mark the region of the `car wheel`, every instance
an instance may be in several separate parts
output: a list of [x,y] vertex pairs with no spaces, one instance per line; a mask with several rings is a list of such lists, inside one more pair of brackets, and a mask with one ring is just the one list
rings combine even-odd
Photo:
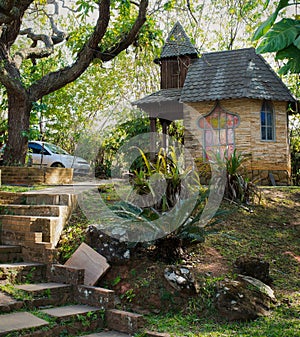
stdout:
[[54,163],[50,166],[53,167],[57,167],[64,168],[64,165],[61,163],[58,162]]

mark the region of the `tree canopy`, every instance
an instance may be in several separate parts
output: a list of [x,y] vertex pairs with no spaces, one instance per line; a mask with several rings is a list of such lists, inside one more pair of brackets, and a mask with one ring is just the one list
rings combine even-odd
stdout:
[[[54,19],[54,15],[50,15],[46,7],[50,4],[56,4],[55,13],[59,5],[59,1],[50,0],[46,1],[23,0],[17,2],[13,0],[0,0],[0,22],[1,26],[0,35],[0,82],[5,88],[8,99],[8,139],[4,157],[6,163],[22,164],[25,160],[30,120],[30,115],[34,102],[74,81],[82,75],[92,62],[96,60],[100,62],[109,62],[133,43],[137,41],[139,32],[146,20],[148,1],[142,0],[138,2],[100,0],[102,1],[87,1],[77,0],[76,16],[80,21],[92,15],[96,17],[95,21],[78,45],[68,64],[62,65],[58,63],[58,67],[42,73],[35,73],[38,62],[53,54],[57,45],[61,44],[69,38],[69,34],[59,29]],[[34,25],[33,18],[38,18],[45,21],[45,32],[38,31],[42,28]],[[26,74],[23,67],[29,60],[32,65],[30,77],[26,79]],[[24,28],[26,21],[33,25]]]
[[[258,28],[253,36],[253,40],[260,40],[260,43],[257,48],[258,53],[276,52],[276,60],[286,60],[286,62],[279,71],[279,74],[295,73],[300,74],[300,21],[296,8],[292,17],[283,17],[280,21],[276,21],[281,12],[292,6],[297,8],[299,2],[292,0],[280,0],[275,10]],[[266,1],[266,7],[268,6],[270,1]]]
[[[105,119],[125,122],[128,109],[123,109],[123,105],[130,106],[130,102],[158,89],[159,85],[159,68],[151,62],[157,57],[167,34],[177,20],[182,22],[187,33],[198,48],[200,54],[204,51],[222,50],[249,47],[255,43],[251,40],[254,31],[261,23],[263,19],[274,11],[276,7],[272,2],[265,8],[266,0],[213,0],[209,1],[195,0],[187,1],[157,0],[142,1],[118,0],[108,1],[60,0],[0,1],[0,22],[2,23],[0,35],[0,78],[1,114],[0,133],[7,144],[6,164],[23,164],[26,153],[26,140],[42,138],[59,144],[68,150],[73,151],[81,133],[97,123],[97,118],[102,123]],[[8,121],[4,114],[8,111]],[[7,123],[9,137],[7,138]]]

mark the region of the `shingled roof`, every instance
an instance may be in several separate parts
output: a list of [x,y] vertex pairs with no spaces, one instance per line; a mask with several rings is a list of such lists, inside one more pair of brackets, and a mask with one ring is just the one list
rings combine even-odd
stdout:
[[144,97],[132,103],[132,104],[137,106],[139,107],[145,104],[158,103],[162,102],[179,101],[181,96],[181,92],[182,90],[181,88],[177,89],[178,88],[174,89],[162,89],[158,91]]
[[163,118],[169,120],[175,120],[183,118],[183,103],[180,102],[181,92],[182,88],[175,88],[173,89],[162,89],[158,91],[144,97],[132,103],[143,110],[148,113],[150,117],[154,117]]
[[182,102],[191,102],[208,101],[221,99],[240,98],[245,98],[262,99],[294,102],[295,100],[286,86],[260,54],[256,54],[254,47],[236,50],[207,53],[204,53],[200,59],[196,60],[190,68],[188,72],[182,92],[181,99]]
[[178,21],[176,23],[170,32],[164,45],[159,59],[170,58],[186,55],[191,55],[195,56],[198,54],[196,49],[185,32],[182,26]]

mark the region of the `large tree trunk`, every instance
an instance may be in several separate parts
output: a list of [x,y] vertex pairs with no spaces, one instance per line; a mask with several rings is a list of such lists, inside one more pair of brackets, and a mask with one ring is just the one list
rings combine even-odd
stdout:
[[27,96],[23,94],[24,95],[14,93],[8,94],[8,139],[5,150],[4,155],[4,165],[15,165],[17,166],[25,164],[26,155],[27,153],[29,132],[30,118],[30,113],[32,105]]

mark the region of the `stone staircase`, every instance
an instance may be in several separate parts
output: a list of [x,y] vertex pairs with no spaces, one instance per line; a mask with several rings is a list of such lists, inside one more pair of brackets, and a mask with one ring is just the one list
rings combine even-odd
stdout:
[[[56,246],[62,230],[76,203],[76,195],[69,193],[57,193],[55,189],[52,193],[39,192],[23,193],[0,193],[0,221],[1,225],[0,250],[0,336],[12,337],[16,336],[35,337],[83,336],[88,337],[128,337],[143,329],[144,320],[142,315],[115,309],[115,295],[112,290],[91,286],[83,286],[84,270],[63,265],[55,264]],[[169,335],[146,331],[141,335],[151,337],[167,336]]]
[[[1,202],[0,209],[0,226],[1,232],[0,241],[2,245],[19,246],[22,251],[14,253],[16,262],[20,258],[24,261],[39,262],[49,264],[55,260],[56,249],[55,248],[58,242],[63,229],[76,204],[76,194],[55,192],[49,193],[41,191],[25,193],[0,193],[0,198]],[[0,263],[2,254],[3,257],[4,252],[0,254]]]
[[[77,269],[55,264],[51,266],[51,273],[46,273],[46,265],[35,263],[11,263],[0,264],[0,271],[2,286],[0,290],[0,336],[53,337],[61,336],[120,337],[129,337],[143,328],[144,320],[142,315],[115,309],[115,298],[114,291],[100,287],[86,286],[80,283],[84,274]],[[148,332],[143,336],[161,336],[163,335]],[[6,245],[0,249],[9,250]]]

